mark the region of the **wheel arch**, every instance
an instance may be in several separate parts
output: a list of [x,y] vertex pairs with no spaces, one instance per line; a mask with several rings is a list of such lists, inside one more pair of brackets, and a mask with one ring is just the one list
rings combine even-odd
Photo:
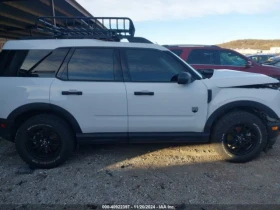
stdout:
[[212,113],[208,119],[206,123],[204,128],[204,132],[210,133],[213,125],[226,113],[232,111],[236,109],[243,110],[251,112],[255,112],[253,111],[256,110],[266,113],[270,118],[276,119],[280,119],[279,118],[275,112],[272,109],[265,105],[258,102],[252,101],[236,101],[224,105],[219,108]]
[[44,103],[33,103],[29,104],[26,104],[19,107],[11,112],[7,118],[7,120],[10,124],[10,130],[11,132],[10,139],[13,140],[16,131],[20,125],[21,124],[31,117],[32,117],[39,114],[53,114],[61,118],[67,122],[71,127],[75,133],[82,133],[81,129],[78,122],[77,121],[73,115],[66,110],[56,105]]

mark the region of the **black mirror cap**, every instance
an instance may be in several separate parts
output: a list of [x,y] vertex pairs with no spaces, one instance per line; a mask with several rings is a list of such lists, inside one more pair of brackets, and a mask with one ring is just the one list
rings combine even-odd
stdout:
[[181,72],[178,76],[178,84],[190,84],[192,81],[192,77],[190,73],[186,72]]

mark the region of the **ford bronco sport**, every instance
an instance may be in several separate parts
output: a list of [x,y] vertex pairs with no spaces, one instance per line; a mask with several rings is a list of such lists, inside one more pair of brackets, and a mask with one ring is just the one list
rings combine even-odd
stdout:
[[[260,74],[223,70],[215,72],[210,79],[204,79],[199,73],[173,53],[162,46],[150,43],[144,38],[134,37],[134,29],[132,21],[126,18],[117,20],[129,22],[129,28],[115,30],[108,28],[104,31],[96,30],[90,26],[90,21],[96,21],[97,17],[85,20],[90,31],[85,35],[85,27],[77,32],[68,25],[63,27],[51,26],[46,27],[45,31],[53,33],[53,38],[44,38],[36,37],[32,39],[8,41],[4,46],[0,56],[0,133],[2,137],[14,143],[21,158],[32,167],[41,168],[53,168],[63,163],[72,154],[77,144],[116,143],[155,143],[166,142],[187,143],[212,143],[218,152],[227,160],[233,162],[244,162],[252,160],[272,146],[277,138],[280,112],[280,101],[279,80]],[[41,18],[41,23],[49,23],[45,18]],[[119,42],[123,38],[127,38],[130,42]]]

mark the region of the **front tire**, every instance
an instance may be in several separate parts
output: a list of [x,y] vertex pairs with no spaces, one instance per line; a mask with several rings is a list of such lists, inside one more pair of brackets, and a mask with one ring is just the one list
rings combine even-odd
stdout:
[[56,167],[63,163],[67,160],[74,150],[75,142],[74,136],[68,124],[61,119],[53,115],[43,114],[45,115],[38,115],[29,119],[21,125],[16,134],[15,141],[16,148],[20,156],[30,167],[34,168],[38,168],[47,169]]
[[212,132],[211,140],[214,145],[215,150],[226,160],[230,162],[241,163],[247,162],[252,160],[259,156],[264,149],[267,144],[267,131],[266,127],[259,117],[251,113],[244,111],[234,111],[224,116],[216,123]]

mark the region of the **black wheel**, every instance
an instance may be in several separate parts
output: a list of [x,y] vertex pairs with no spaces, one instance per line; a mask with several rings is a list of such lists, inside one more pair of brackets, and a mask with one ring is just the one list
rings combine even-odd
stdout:
[[216,123],[212,132],[211,139],[212,143],[214,143],[215,150],[227,160],[231,162],[241,163],[249,161],[259,156],[263,150],[267,143],[267,132],[266,127],[260,119],[256,115],[243,111],[235,111],[228,114],[223,117]]
[[34,168],[45,168],[43,169],[53,168],[65,162],[72,153],[74,149],[75,143],[74,135],[68,125],[61,119],[53,115],[48,115],[39,115],[31,118],[21,125],[17,132],[15,140],[16,148],[21,158],[29,165]]

